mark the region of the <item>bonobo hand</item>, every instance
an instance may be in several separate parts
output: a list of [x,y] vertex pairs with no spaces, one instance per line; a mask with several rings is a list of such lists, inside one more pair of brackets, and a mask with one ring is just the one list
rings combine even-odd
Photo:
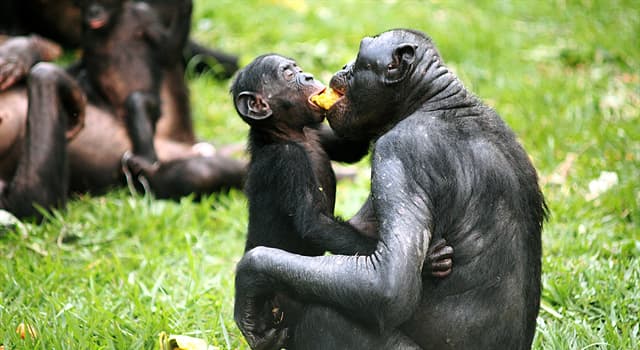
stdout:
[[274,298],[274,283],[265,276],[256,271],[256,254],[260,247],[248,252],[238,264],[236,275],[236,291],[234,311],[234,318],[237,325],[252,349],[257,350],[279,349],[283,347],[288,336],[288,329],[278,325],[281,317],[274,309],[272,302]]
[[426,260],[423,266],[423,276],[429,277],[430,276],[440,278],[448,276],[452,271],[453,248],[447,245],[446,239],[440,238],[429,246]]
[[274,313],[270,307],[270,298],[260,297],[249,297],[240,299],[236,297],[234,312],[234,316],[236,323],[247,341],[251,349],[258,350],[279,349],[283,347],[288,335],[288,328],[281,328],[277,327]]

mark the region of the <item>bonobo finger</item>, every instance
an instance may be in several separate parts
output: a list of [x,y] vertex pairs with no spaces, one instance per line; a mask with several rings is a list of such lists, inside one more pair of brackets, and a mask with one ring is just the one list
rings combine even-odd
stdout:
[[440,260],[432,262],[431,267],[431,268],[433,272],[451,270],[452,266],[452,259],[442,259],[444,260]]
[[450,268],[449,270],[441,271],[432,271],[431,275],[434,277],[439,278],[443,278],[449,275],[452,271]]
[[440,238],[431,243],[429,250],[430,253],[441,248],[446,245],[446,241],[444,238]]
[[443,246],[438,249],[431,252],[429,258],[433,261],[445,259],[449,259],[453,257],[453,248],[450,246]]
[[4,90],[12,86],[23,74],[20,73],[18,69],[14,63],[5,61],[0,58],[0,90]]

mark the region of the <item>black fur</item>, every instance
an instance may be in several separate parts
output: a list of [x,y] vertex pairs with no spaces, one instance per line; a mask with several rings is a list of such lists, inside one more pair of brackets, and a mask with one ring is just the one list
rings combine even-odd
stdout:
[[[309,97],[323,90],[324,86],[300,70],[292,60],[276,55],[264,55],[256,59],[240,72],[231,89],[238,114],[250,125],[249,144],[251,159],[245,191],[249,201],[249,223],[246,252],[258,246],[279,248],[294,253],[309,256],[323,255],[327,250],[335,254],[356,255],[370,255],[377,245],[377,224],[367,216],[376,216],[368,211],[362,211],[363,218],[354,222],[370,220],[375,224],[354,226],[333,216],[335,201],[335,176],[331,167],[330,158],[352,161],[362,158],[367,149],[368,140],[349,140],[338,137],[329,129],[321,126],[324,111],[309,102]],[[275,294],[269,308],[279,310],[258,327],[266,330],[272,327],[286,330],[292,342],[287,342],[287,337],[279,338],[269,346],[282,345],[299,348],[295,344],[309,335],[301,337],[297,333],[307,334],[309,323],[326,323],[328,327],[337,327],[334,316],[319,320],[312,316],[325,317],[333,312],[307,312],[305,307],[285,295]],[[440,277],[446,276],[451,271],[450,248],[441,244],[438,251],[430,251],[429,267],[425,271]],[[392,343],[412,343],[405,337],[398,334],[390,338]],[[351,344],[346,339],[340,338],[333,341],[340,349]]]
[[[301,327],[295,329],[295,349],[335,348],[336,344],[350,344],[349,349],[399,349],[410,348],[435,349],[529,349],[534,335],[540,295],[541,231],[547,208],[537,182],[536,172],[515,136],[494,111],[469,92],[445,65],[430,39],[421,33],[408,30],[392,30],[362,41],[357,59],[333,77],[331,87],[345,95],[328,112],[327,117],[333,129],[343,137],[373,140],[371,195],[363,211],[376,213],[379,224],[380,242],[371,256],[332,256],[304,257],[273,248],[258,247],[247,252],[237,267],[235,316],[238,324],[252,347],[267,349],[293,329],[264,329],[265,320],[272,316],[262,311],[265,296],[277,292],[293,297],[305,306],[307,321],[318,326],[305,332]],[[429,279],[422,276],[423,263],[430,247],[443,238],[454,248],[456,267],[446,279]],[[336,328],[326,327],[318,337],[317,327],[334,323]]]

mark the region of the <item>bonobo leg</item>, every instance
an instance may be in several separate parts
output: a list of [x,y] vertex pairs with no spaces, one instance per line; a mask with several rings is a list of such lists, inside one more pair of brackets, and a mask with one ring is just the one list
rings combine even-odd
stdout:
[[238,57],[234,55],[228,54],[218,50],[207,48],[190,39],[185,48],[185,60],[188,60],[187,66],[192,66],[195,72],[200,73],[211,71],[215,77],[223,79],[231,77],[234,72],[238,70]]
[[149,162],[153,163],[158,160],[153,141],[154,135],[155,125],[160,115],[160,111],[158,98],[152,94],[141,92],[134,92],[128,96],[125,102],[126,115],[125,118],[127,129],[132,145],[132,152],[136,155],[143,158]]
[[40,216],[34,205],[48,209],[65,204],[68,190],[68,169],[66,148],[67,140],[76,135],[83,125],[86,100],[78,84],[61,69],[50,63],[39,63],[32,68],[27,77],[28,105],[26,124],[26,134],[15,174],[0,197],[0,205],[19,217]]
[[228,189],[241,187],[246,173],[246,162],[218,155],[209,157],[199,156],[157,163],[152,163],[142,157],[133,155],[123,159],[124,164],[135,177],[141,176],[148,180],[151,188],[157,198],[166,198],[177,199],[193,193],[196,197]]
[[316,349],[320,350],[329,349],[348,349],[352,350],[363,349],[397,350],[402,349],[422,349],[399,330],[394,330],[386,334],[378,334],[374,333],[335,311],[324,306],[308,305],[305,310],[299,322],[293,330],[287,349],[291,350],[298,349]]

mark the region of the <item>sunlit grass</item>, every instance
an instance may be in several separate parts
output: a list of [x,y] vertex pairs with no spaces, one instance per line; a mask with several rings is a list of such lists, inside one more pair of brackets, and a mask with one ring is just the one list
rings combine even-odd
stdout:
[[[496,108],[517,134],[539,170],[552,215],[544,230],[543,296],[535,349],[635,349],[639,347],[640,281],[640,39],[640,4],[636,1],[551,1],[534,3],[522,1],[286,1],[197,1],[192,35],[205,44],[239,54],[243,65],[261,53],[276,52],[296,58],[302,67],[327,83],[334,72],[355,57],[361,37],[396,27],[411,27],[431,34],[446,61],[472,91]],[[156,201],[119,190],[100,197],[75,196],[67,210],[56,213],[42,226],[25,223],[25,227],[0,237],[0,341],[11,349],[152,349],[160,331],[200,336],[222,349],[247,349],[232,319],[234,268],[243,251],[247,217],[245,199],[239,191],[212,196],[196,203],[186,199],[179,202]],[[191,79],[193,109],[198,136],[217,145],[246,142],[247,126],[236,116],[228,91],[229,83],[205,76]],[[361,162],[356,180],[339,183],[337,213],[348,218],[368,195],[367,162]],[[589,184],[604,171],[615,172],[619,182],[596,198],[589,200]],[[20,339],[14,330],[22,322],[33,325],[39,334],[36,339]]]

